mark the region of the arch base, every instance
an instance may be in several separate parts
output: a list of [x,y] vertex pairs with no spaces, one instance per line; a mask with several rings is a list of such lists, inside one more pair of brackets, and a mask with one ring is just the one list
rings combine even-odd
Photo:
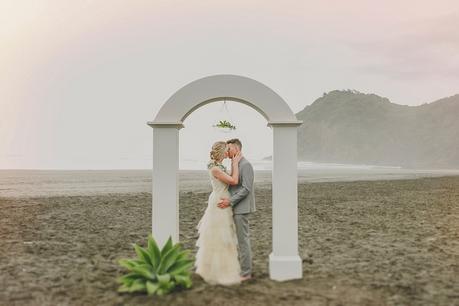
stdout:
[[302,260],[298,255],[294,256],[277,256],[272,253],[269,256],[269,270],[270,278],[277,281],[283,281],[297,279],[302,279]]

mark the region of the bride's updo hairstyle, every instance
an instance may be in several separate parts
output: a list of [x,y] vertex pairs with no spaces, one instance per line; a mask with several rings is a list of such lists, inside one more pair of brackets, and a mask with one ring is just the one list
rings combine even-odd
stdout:
[[225,154],[227,146],[226,142],[222,141],[218,141],[213,144],[212,149],[210,152],[210,158],[214,161],[222,160],[225,156]]

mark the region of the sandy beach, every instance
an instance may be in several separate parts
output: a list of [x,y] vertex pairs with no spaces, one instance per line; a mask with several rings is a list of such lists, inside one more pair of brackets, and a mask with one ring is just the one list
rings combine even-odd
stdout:
[[[148,190],[151,182],[147,175],[106,176],[93,181],[65,173],[48,181],[18,174],[13,181],[11,173],[1,178],[0,212],[0,305],[239,305],[243,303],[250,305],[459,305],[459,176],[427,177],[423,178],[391,177],[342,182],[335,181],[317,182],[300,179],[299,189],[299,251],[303,261],[303,279],[279,283],[268,279],[268,256],[271,251],[271,190],[269,174],[257,174],[256,188],[257,210],[250,218],[255,279],[238,286],[227,287],[206,285],[197,275],[193,275],[193,286],[190,290],[175,292],[165,297],[151,297],[116,293],[116,278],[125,272],[117,263],[118,259],[135,257],[131,243],[145,244],[147,235],[151,229],[151,194]],[[180,210],[180,238],[183,245],[195,254],[196,226],[205,209],[210,187],[206,174],[197,174],[181,175]]]

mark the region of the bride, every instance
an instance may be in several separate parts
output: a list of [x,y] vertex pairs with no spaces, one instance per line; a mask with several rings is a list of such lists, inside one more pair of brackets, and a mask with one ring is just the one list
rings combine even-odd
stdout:
[[229,198],[230,196],[228,189],[229,185],[235,185],[238,183],[239,175],[238,163],[242,157],[240,152],[232,158],[231,166],[232,170],[230,175],[227,173],[226,168],[222,164],[223,159],[228,158],[228,145],[223,141],[219,141],[213,144],[210,154],[211,159],[207,166],[212,186],[212,191],[209,197],[207,207],[197,227],[199,235],[196,245],[198,249],[195,262],[196,272],[208,283],[213,285],[217,284],[226,285],[238,284],[241,282],[240,271],[240,265],[238,260],[237,239],[235,227],[233,219],[233,212],[231,208],[222,209],[217,206],[220,199],[224,197]]

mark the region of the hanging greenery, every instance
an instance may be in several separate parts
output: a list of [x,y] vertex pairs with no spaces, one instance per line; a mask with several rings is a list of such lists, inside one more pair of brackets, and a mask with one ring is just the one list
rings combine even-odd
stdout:
[[223,132],[228,133],[236,129],[236,126],[229,121],[233,121],[226,102],[226,97],[223,101],[222,106],[220,110],[220,114],[219,117],[222,118],[226,118],[225,120],[221,120],[216,124],[213,125],[214,128],[218,128],[219,130]]
[[234,130],[236,129],[236,126],[233,125],[229,122],[225,120],[221,120],[215,125],[214,126],[214,127],[221,128],[229,129]]

